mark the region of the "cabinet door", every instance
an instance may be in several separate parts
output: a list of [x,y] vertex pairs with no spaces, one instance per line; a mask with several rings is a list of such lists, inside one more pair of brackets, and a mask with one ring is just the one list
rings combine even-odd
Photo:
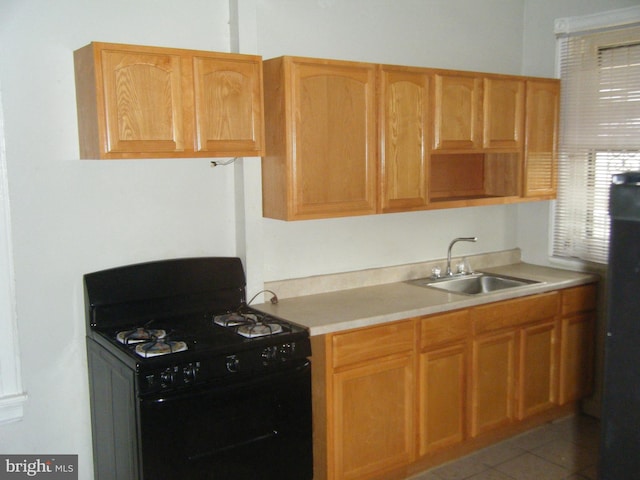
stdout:
[[504,425],[511,422],[514,417],[514,381],[516,357],[516,331],[509,331],[490,335],[482,335],[475,338],[473,342],[471,382],[471,433],[474,437],[487,431]]
[[422,455],[443,447],[462,442],[465,436],[465,423],[467,355],[466,343],[463,343],[425,352],[420,355],[419,386],[419,454]]
[[217,57],[197,56],[193,60],[194,79],[196,150],[200,152],[227,152],[231,155],[239,156],[243,155],[252,156],[261,155],[263,142],[262,111],[262,78],[260,61],[256,58],[225,60]]
[[482,78],[477,76],[452,73],[435,75],[434,114],[434,150],[473,150],[482,148],[482,135],[481,131],[482,115]]
[[553,407],[557,398],[557,370],[556,325],[554,319],[547,322],[522,328],[520,335],[520,346],[518,410],[518,418],[522,419],[546,409]]
[[375,86],[376,70],[374,65],[336,62],[317,62],[300,60],[292,64],[293,87],[293,129],[291,136],[294,217],[307,218],[376,213],[376,150],[376,117]]
[[531,197],[554,198],[556,191],[556,168],[558,119],[559,111],[559,82],[555,80],[528,80],[526,86],[526,123],[524,196]]
[[484,89],[483,93],[484,99],[483,120],[484,148],[488,149],[505,150],[518,152],[521,148],[524,116],[524,102],[525,84],[523,80],[489,77],[484,79]]
[[591,393],[593,381],[593,360],[595,313],[588,312],[561,319],[560,364],[559,404],[565,404],[583,398]]
[[104,96],[104,116],[106,123],[105,152],[110,153],[164,153],[179,152],[184,149],[182,74],[181,58],[178,54],[125,51],[106,49],[101,52],[101,61]]
[[380,125],[381,177],[380,175],[382,211],[387,212],[413,210],[424,208],[428,202],[427,187],[427,160],[428,150],[427,139],[430,122],[429,115],[429,75],[423,71],[404,69],[381,66],[380,96],[381,104],[379,110],[381,116]]
[[333,379],[334,437],[334,470],[336,479],[356,479],[361,480],[373,477],[382,471],[407,464],[413,460],[414,428],[413,373],[414,355],[396,355],[367,363],[335,373]]

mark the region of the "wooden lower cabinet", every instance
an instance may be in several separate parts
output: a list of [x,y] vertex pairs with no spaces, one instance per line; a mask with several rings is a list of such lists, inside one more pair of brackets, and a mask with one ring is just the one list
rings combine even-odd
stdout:
[[519,377],[520,379],[518,391],[518,408],[517,413],[518,419],[523,419],[552,407],[557,403],[557,374],[558,370],[557,339],[557,321],[552,320],[523,328],[520,333]]
[[593,352],[594,348],[593,339],[595,324],[595,313],[585,313],[563,318],[561,327],[562,337],[560,348],[560,355],[563,360],[560,373],[559,403],[565,404],[587,396],[592,392],[593,380]]
[[413,356],[409,354],[393,356],[347,369],[335,374],[333,385],[335,460],[336,478],[347,479],[363,479],[370,478],[381,471],[407,464],[413,459],[413,440],[414,436],[413,411]]
[[476,436],[488,430],[502,426],[512,421],[514,414],[514,389],[516,353],[516,332],[509,331],[496,334],[484,335],[474,339],[473,344],[473,354],[471,377],[471,436]]
[[577,401],[591,392],[596,290],[595,284],[487,304],[460,310],[312,338],[314,365],[314,476],[315,480],[370,479],[399,479],[409,477],[411,473],[446,460],[575,410]]
[[467,351],[466,344],[462,343],[421,353],[419,367],[420,376],[418,413],[419,419],[419,454],[423,455],[441,448],[462,442],[465,436],[466,375]]

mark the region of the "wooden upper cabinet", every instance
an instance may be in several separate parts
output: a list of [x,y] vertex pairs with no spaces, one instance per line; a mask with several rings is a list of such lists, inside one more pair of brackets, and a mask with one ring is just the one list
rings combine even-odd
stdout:
[[194,78],[196,147],[199,152],[225,153],[229,155],[237,155],[258,156],[262,154],[263,136],[262,64],[253,57],[224,59],[219,57],[203,56],[193,56]]
[[81,158],[99,159],[238,156],[260,156],[263,152],[261,58],[255,56],[103,43],[93,43],[75,52],[76,87]]
[[263,160],[263,214],[267,217],[289,220],[359,215],[375,213],[377,197],[376,96],[376,65],[364,63],[291,57],[278,57],[264,62],[266,104],[267,154]]
[[484,77],[483,144],[485,149],[515,151],[520,151],[523,141],[525,86],[525,80],[501,77]]
[[429,108],[429,87],[431,76],[423,70],[398,67],[380,66],[380,105],[379,109],[380,119],[380,178],[381,208],[382,212],[405,211],[424,208],[428,202],[427,188],[428,182],[427,172],[428,138],[431,122]]
[[557,148],[557,138],[558,132],[560,81],[551,79],[537,79],[526,81],[526,135],[524,187],[523,197],[555,198],[556,190]]
[[480,149],[482,145],[482,102],[483,86],[482,77],[471,73],[467,74],[463,72],[451,72],[449,73],[436,73],[434,80],[434,125],[433,146],[435,150],[474,150]]

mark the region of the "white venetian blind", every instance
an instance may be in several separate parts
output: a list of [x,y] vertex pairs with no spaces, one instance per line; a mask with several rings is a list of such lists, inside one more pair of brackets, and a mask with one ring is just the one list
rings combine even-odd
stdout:
[[561,114],[558,179],[558,194],[555,213],[553,252],[555,256],[570,257],[600,263],[607,263],[610,221],[608,211],[609,190],[612,174],[630,170],[640,170],[640,25],[598,32],[572,35],[560,39]]

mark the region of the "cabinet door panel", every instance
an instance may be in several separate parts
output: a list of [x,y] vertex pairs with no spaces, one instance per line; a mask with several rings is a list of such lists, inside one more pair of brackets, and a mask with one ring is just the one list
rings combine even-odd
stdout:
[[523,126],[525,82],[521,80],[498,78],[484,78],[484,119],[483,123],[484,139],[484,147],[490,149],[505,149],[518,152],[522,144],[522,132]]
[[106,118],[106,152],[168,152],[179,151],[184,148],[181,79],[181,63],[179,55],[124,52],[113,50],[105,50],[102,54],[102,67],[104,74],[104,95]]
[[518,417],[521,419],[551,407],[555,404],[556,400],[557,379],[556,338],[555,322],[553,320],[547,323],[523,328],[521,332],[520,343],[519,407]]
[[379,474],[381,470],[389,469],[409,463],[413,458],[414,427],[413,368],[414,357],[410,355],[392,357],[335,373],[333,381],[334,403],[334,439],[335,479],[366,479]]
[[435,78],[435,94],[434,101],[435,105],[434,126],[434,148],[438,150],[453,149],[474,149],[481,148],[482,94],[482,81],[480,77],[470,75],[438,74]]
[[383,67],[381,71],[381,103],[380,107],[381,121],[381,175],[382,211],[408,210],[421,208],[427,205],[427,139],[429,124],[429,76],[423,72],[399,70]]
[[420,456],[431,451],[460,442],[464,439],[465,433],[466,378],[466,344],[461,344],[423,353],[420,356],[419,424]]
[[556,185],[556,160],[559,102],[559,83],[555,81],[541,81],[527,81],[526,106],[526,139],[524,189],[524,196],[528,197],[543,196],[555,197]]
[[565,404],[579,399],[591,393],[593,381],[593,360],[595,313],[591,312],[562,319],[561,332],[561,354],[559,400],[560,404]]
[[471,435],[476,436],[486,431],[503,425],[513,420],[514,400],[514,387],[516,334],[513,330],[502,334],[478,336],[474,340],[471,379]]
[[262,147],[263,137],[261,118],[262,114],[262,93],[260,67],[259,61],[226,61],[216,58],[194,57],[194,77],[196,114],[196,150],[201,151],[229,151],[236,155],[243,151],[247,155],[259,153]]
[[374,213],[376,206],[376,194],[375,67],[363,68],[294,63],[294,107],[293,178],[294,186],[293,191],[296,214],[306,215],[348,212]]

